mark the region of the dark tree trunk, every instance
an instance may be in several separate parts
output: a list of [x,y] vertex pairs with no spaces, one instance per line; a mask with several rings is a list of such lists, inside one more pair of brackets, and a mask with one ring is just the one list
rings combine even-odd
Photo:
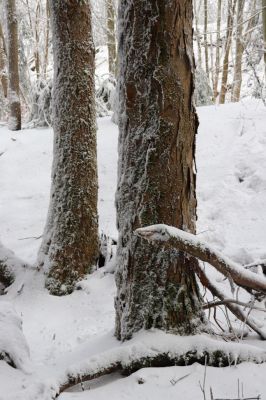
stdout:
[[195,136],[198,124],[192,98],[194,88],[193,79],[194,60],[192,46],[192,0],[172,0],[165,2],[158,0],[121,0],[119,12],[120,34],[119,40],[120,80],[119,85],[120,105],[119,170],[118,174],[117,205],[119,234],[116,281],[118,290],[115,303],[116,311],[116,336],[122,340],[130,338],[132,333],[142,328],[156,327],[182,334],[193,334],[202,328],[201,300],[192,266],[198,262],[193,258],[188,258],[181,252],[170,249],[164,250],[157,244],[149,245],[132,233],[137,227],[158,223],[166,223],[194,233],[196,216],[195,176],[194,169]]
[[91,30],[91,15],[88,1],[71,0],[67,2],[63,0],[54,1],[50,0],[54,55],[54,115],[53,122],[55,138],[54,143],[54,158],[52,174],[52,186],[49,213],[43,241],[39,256],[39,265],[43,265],[48,272],[47,286],[52,294],[62,294],[72,292],[76,282],[86,274],[96,263],[98,255],[97,184],[96,137],[94,87],[94,49]]

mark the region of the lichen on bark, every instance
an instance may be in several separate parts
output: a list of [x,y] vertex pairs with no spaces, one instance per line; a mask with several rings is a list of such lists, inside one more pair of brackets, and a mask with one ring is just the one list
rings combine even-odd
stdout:
[[89,272],[96,263],[99,251],[98,240],[97,192],[96,132],[94,88],[94,48],[91,30],[91,17],[89,1],[68,0],[50,1],[53,38],[54,60],[53,114],[54,140],[54,158],[52,172],[52,182],[50,204],[43,242],[39,254],[39,265],[43,267],[48,274],[46,284],[51,293],[59,295],[69,293],[74,289],[76,282]]
[[163,250],[156,244],[148,244],[133,234],[134,230],[141,226],[164,222],[191,232],[195,233],[196,207],[194,161],[195,137],[198,123],[192,99],[194,87],[193,80],[194,61],[192,47],[192,3],[187,0],[172,0],[165,2],[158,1],[122,0],[119,9],[119,49],[120,71],[119,94],[120,98],[119,147],[120,153],[116,202],[118,215],[117,219],[119,232],[116,281],[118,290],[115,302],[116,312],[116,336],[122,340],[130,338],[134,332],[142,328],[158,327],[165,330],[183,334],[195,333],[201,329],[204,319],[201,309],[201,299],[193,270],[195,259],[186,257],[183,253],[170,249]]

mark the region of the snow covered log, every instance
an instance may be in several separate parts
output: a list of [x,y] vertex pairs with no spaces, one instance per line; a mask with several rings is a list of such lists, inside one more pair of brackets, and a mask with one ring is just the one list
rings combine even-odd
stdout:
[[23,261],[16,257],[12,251],[8,249],[0,243],[0,283],[6,287],[10,286],[13,283],[15,279],[15,273],[16,269],[20,268],[24,268],[26,265]]
[[109,350],[72,365],[69,365],[65,373],[60,374],[60,381],[58,385],[56,397],[65,390],[82,382],[91,380],[118,371],[125,375],[128,375],[142,368],[150,367],[181,366],[190,365],[196,362],[200,363],[204,365],[206,360],[207,365],[219,367],[234,365],[241,362],[248,361],[259,363],[266,362],[266,352],[253,346],[234,343],[228,343],[214,339],[207,335],[197,335],[184,337],[166,333],[159,330],[153,330],[151,331],[143,331],[137,334],[129,341]]
[[20,317],[19,317],[10,303],[5,301],[1,301],[0,304],[0,360],[4,360],[10,365],[15,368],[21,369],[24,372],[29,373],[32,371],[30,359],[29,354],[29,349],[25,338],[22,329],[22,321]]
[[172,247],[189,254],[203,261],[208,263],[218,270],[222,274],[233,281],[238,285],[246,289],[255,291],[266,294],[266,278],[258,275],[248,270],[231,260],[199,238],[195,235],[167,225],[161,224],[149,226],[143,228],[139,228],[135,231],[138,236],[151,241],[160,241],[163,245]]

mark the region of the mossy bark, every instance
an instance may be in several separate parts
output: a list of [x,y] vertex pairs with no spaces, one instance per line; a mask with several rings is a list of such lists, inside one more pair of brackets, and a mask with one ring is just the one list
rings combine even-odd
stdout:
[[52,172],[52,186],[49,212],[43,240],[39,255],[39,263],[48,273],[46,284],[51,293],[59,295],[69,293],[73,290],[77,281],[90,271],[96,263],[99,251],[98,238],[97,191],[96,130],[94,88],[94,47],[92,38],[90,5],[88,1],[71,0],[67,2],[63,0],[54,1],[50,0],[51,21],[53,36],[54,62],[53,119],[54,133],[54,158]]
[[194,233],[196,216],[195,176],[194,167],[195,139],[198,123],[192,99],[194,87],[193,78],[194,61],[192,46],[192,2],[188,0],[171,0],[167,2],[158,1],[122,0],[119,11],[119,40],[120,80],[119,85],[120,107],[120,128],[119,147],[120,151],[117,195],[116,200],[117,206],[119,234],[116,281],[118,290],[115,302],[116,314],[116,336],[122,340],[129,339],[134,332],[142,328],[148,329],[154,327],[182,334],[193,334],[202,328],[203,315],[201,309],[201,299],[192,266],[197,262],[193,257],[188,258],[181,252],[170,249],[163,251],[158,244],[149,245],[132,233],[137,227],[158,223],[166,223]]

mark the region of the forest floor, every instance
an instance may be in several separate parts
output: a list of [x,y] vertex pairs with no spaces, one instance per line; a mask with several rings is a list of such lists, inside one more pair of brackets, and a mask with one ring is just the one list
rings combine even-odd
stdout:
[[[198,235],[239,263],[244,265],[266,258],[266,156],[266,111],[261,102],[254,100],[246,100],[238,104],[204,107],[198,109],[200,124],[197,140],[197,157]],[[23,320],[23,331],[30,349],[32,372],[17,370],[0,361],[0,400],[46,400],[44,385],[50,372],[56,381],[61,369],[72,363],[79,362],[85,357],[97,355],[118,345],[113,335],[114,321],[113,301],[115,293],[114,275],[102,268],[96,271],[82,282],[82,289],[64,297],[51,296],[43,288],[43,277],[33,272],[23,272],[6,295],[0,297],[0,302],[10,302]],[[0,238],[3,244],[14,251],[16,255],[32,265],[35,261],[45,221],[49,199],[50,176],[52,157],[52,129],[26,129],[19,132],[9,132],[5,126],[0,126]],[[177,398],[184,400],[204,399],[199,382],[203,384],[205,367],[195,364],[187,367],[151,368],[143,369],[126,378],[117,373],[85,384],[82,392],[81,384],[60,396],[60,400],[98,400],[112,398],[119,400],[160,400],[173,400]],[[116,187],[117,143],[118,136],[117,126],[112,123],[109,117],[98,119],[99,219],[101,231],[116,239],[114,196]],[[262,400],[266,400],[266,364],[243,363],[239,365],[223,368],[206,367],[206,399],[210,399],[210,386],[215,398],[232,399],[240,398],[243,384],[243,397],[254,397],[260,395]],[[243,342],[266,350],[266,343],[260,340],[251,332]],[[229,284],[218,274],[211,272],[213,277],[231,297]],[[224,330],[229,330],[223,314],[220,309],[217,315],[222,322]],[[255,317],[266,324],[265,313],[251,312]],[[234,328],[244,332],[244,328],[231,317]],[[238,397],[238,385],[241,391]],[[139,385],[140,379],[145,383]]]

